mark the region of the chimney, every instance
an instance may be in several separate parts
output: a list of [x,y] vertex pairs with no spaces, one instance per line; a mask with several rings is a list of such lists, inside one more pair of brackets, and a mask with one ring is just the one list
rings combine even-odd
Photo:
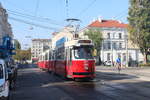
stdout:
[[102,17],[100,15],[98,18],[99,23],[100,22],[102,22]]
[[121,24],[122,24],[122,21],[119,20],[118,22]]

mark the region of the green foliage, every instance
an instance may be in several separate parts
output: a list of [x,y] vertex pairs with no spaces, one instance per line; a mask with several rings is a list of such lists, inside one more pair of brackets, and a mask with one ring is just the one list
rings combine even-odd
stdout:
[[140,67],[150,67],[150,63],[146,63],[148,64],[139,64]]
[[128,18],[129,24],[129,28],[128,28],[130,35],[130,39],[131,39],[133,43],[137,44],[140,48],[141,52],[144,54],[145,58],[145,64],[147,61],[148,48],[150,48],[150,0],[130,0],[129,16]]
[[18,40],[15,39],[14,41],[15,49],[18,50],[19,49],[20,50],[21,49],[21,45]]
[[98,29],[89,29],[89,30],[84,33],[84,34],[88,36],[90,40],[91,39],[92,40],[94,44],[94,48],[98,51],[100,51],[102,42],[102,34],[100,30]]
[[27,50],[16,50],[16,55],[13,56],[14,59],[20,61],[30,60],[31,58],[31,50],[29,49]]
[[87,35],[89,39],[91,39],[92,40],[94,44],[93,55],[94,56],[96,57],[96,63],[99,64],[101,63],[100,55],[100,51],[102,43],[102,39],[103,40],[101,31],[98,29],[91,29],[87,30],[84,34],[85,35]]

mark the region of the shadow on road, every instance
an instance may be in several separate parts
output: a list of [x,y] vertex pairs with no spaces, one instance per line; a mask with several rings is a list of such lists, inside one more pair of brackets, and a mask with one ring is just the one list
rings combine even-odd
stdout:
[[37,68],[37,65],[35,64],[19,64],[18,67],[18,69],[22,69],[31,68]]
[[110,72],[96,72],[96,78],[102,80],[112,81],[113,80],[118,80],[129,79],[133,79],[138,78],[138,77],[134,75],[125,74]]

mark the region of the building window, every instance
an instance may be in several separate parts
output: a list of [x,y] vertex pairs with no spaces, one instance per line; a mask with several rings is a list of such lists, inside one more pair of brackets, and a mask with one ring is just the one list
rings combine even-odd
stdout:
[[122,43],[119,43],[119,49],[122,49]]
[[117,33],[113,33],[113,39],[115,39],[115,34]]
[[106,44],[104,41],[103,46],[103,50],[107,49]]
[[110,61],[110,53],[107,53],[107,61]]
[[110,39],[110,33],[107,33],[107,38]]
[[110,42],[106,43],[108,44],[108,49],[111,49],[111,43]]
[[119,33],[119,39],[122,39],[122,33]]
[[131,53],[129,53],[129,62],[133,61],[133,59],[131,55]]
[[113,43],[113,48],[116,49],[116,43]]

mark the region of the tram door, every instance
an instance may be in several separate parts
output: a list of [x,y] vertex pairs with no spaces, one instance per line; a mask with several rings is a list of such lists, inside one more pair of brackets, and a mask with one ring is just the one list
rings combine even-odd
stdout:
[[67,48],[66,51],[66,65],[67,77],[72,77],[70,76],[72,72],[72,67],[71,69],[72,63],[72,49],[71,48]]

